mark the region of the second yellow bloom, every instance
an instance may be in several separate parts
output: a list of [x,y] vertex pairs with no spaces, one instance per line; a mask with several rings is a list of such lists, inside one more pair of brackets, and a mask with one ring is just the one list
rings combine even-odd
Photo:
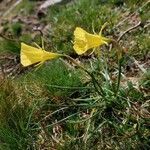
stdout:
[[[109,39],[102,36],[100,31],[100,35],[96,34],[91,34],[87,32],[83,29],[79,27],[77,27],[74,32],[75,39],[74,40],[74,45],[73,47],[75,51],[78,55],[80,55],[84,54],[87,50],[98,47],[105,44],[108,44]],[[101,32],[102,30],[105,27],[102,27]]]

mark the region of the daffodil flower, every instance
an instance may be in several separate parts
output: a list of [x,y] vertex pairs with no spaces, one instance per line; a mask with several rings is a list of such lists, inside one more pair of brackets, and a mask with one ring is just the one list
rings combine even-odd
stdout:
[[20,57],[21,63],[24,67],[29,66],[33,64],[38,63],[38,65],[44,63],[45,61],[60,57],[61,56],[63,55],[61,54],[48,52],[39,47],[40,48],[36,48],[28,45],[24,43],[21,43],[21,52]]
[[74,45],[73,47],[75,51],[78,55],[81,55],[88,51],[89,49],[96,48],[100,46],[106,44],[107,46],[109,39],[102,36],[102,30],[105,28],[106,24],[104,24],[101,29],[99,35],[97,34],[91,34],[87,32],[83,29],[79,27],[76,28],[74,32],[75,39],[74,41]]

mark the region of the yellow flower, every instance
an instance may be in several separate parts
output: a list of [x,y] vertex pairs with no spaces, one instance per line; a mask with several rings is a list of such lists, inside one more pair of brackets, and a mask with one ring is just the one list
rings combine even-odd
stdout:
[[48,52],[44,50],[41,48],[37,48],[24,44],[26,43],[21,43],[21,52],[20,56],[21,64],[25,67],[36,63],[41,64],[45,62],[47,60],[57,58],[63,55],[55,53]]
[[98,34],[91,34],[82,29],[83,28],[78,27],[75,29],[74,34],[75,38],[74,45],[73,47],[75,51],[78,55],[82,55],[83,53],[88,52],[86,51],[92,48],[95,48],[104,44],[108,44],[109,39],[102,36],[102,31],[106,25],[105,23],[102,27],[100,32],[98,36]]

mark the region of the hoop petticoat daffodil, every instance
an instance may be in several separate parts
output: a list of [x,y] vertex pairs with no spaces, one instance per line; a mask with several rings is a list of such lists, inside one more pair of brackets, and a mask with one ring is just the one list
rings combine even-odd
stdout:
[[106,26],[106,22],[102,27],[100,32],[98,36],[98,34],[91,34],[87,32],[81,28],[80,27],[76,27],[75,31],[74,32],[75,39],[74,40],[74,45],[73,47],[75,51],[78,55],[81,55],[88,51],[89,49],[98,47],[105,44],[107,45],[110,40],[109,39],[102,36],[102,31],[105,27]]
[[48,52],[39,47],[40,48],[36,48],[28,45],[24,43],[21,43],[21,51],[20,58],[21,64],[25,67],[29,66],[36,63],[41,64],[45,62],[47,60],[49,60],[60,57],[61,56],[63,55],[61,54]]

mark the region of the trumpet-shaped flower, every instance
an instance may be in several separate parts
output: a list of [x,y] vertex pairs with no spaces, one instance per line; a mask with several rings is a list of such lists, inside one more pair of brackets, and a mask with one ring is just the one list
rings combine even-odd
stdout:
[[73,47],[75,51],[78,55],[82,55],[83,53],[88,52],[86,51],[92,48],[95,48],[102,45],[107,44],[108,44],[109,39],[104,37],[103,37],[101,33],[104,28],[106,24],[105,23],[102,27],[99,35],[97,34],[91,34],[82,29],[83,28],[78,27],[75,29],[74,34],[75,38],[74,42],[74,46]]
[[61,56],[63,55],[55,53],[48,52],[44,50],[41,48],[37,48],[27,45],[23,43],[21,43],[21,52],[20,57],[21,63],[24,67],[37,63],[41,64],[47,60],[48,60],[60,57]]

